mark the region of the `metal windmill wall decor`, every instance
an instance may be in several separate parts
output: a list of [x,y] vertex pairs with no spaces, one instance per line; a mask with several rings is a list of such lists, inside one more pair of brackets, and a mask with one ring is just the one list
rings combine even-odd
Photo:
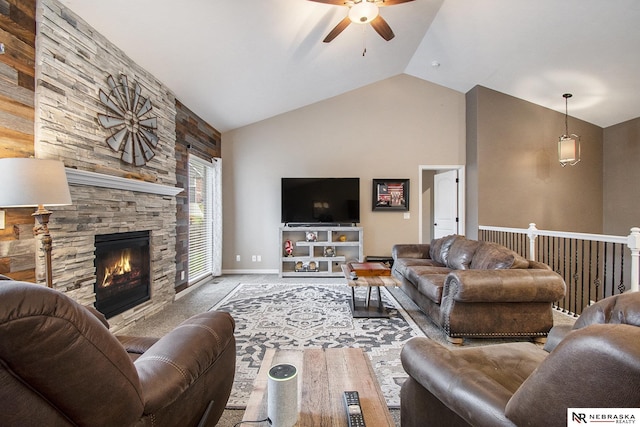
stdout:
[[157,117],[151,116],[152,106],[151,101],[141,95],[142,90],[138,82],[133,81],[131,87],[127,75],[121,74],[118,82],[111,75],[106,79],[111,91],[107,94],[100,88],[99,97],[101,102],[107,109],[107,114],[98,114],[98,118],[101,125],[111,132],[111,136],[107,138],[106,142],[111,149],[121,154],[121,161],[138,166],[143,166],[156,155],[152,149],[157,147],[159,139],[155,132],[157,128]]

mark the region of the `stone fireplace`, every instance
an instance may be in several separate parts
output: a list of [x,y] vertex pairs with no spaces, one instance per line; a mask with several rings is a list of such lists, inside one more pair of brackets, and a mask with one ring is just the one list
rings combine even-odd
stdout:
[[108,318],[112,317],[149,300],[150,292],[149,231],[140,231],[138,232],[114,233],[95,236],[95,252],[96,280],[94,287],[96,298],[95,307]]
[[[67,168],[67,172],[73,204],[67,207],[54,207],[50,225],[53,238],[53,265],[54,287],[66,293],[83,305],[94,305],[109,318],[112,331],[116,332],[160,310],[173,301],[175,296],[176,254],[176,194],[183,190],[176,187]],[[120,264],[120,258],[126,258],[125,247],[129,246],[129,255],[139,256],[141,260],[132,262],[147,267],[147,273],[122,274],[117,278],[105,278],[106,270],[114,272],[126,270]],[[126,291],[123,296],[129,301],[114,303],[116,307],[103,307],[102,297],[110,297],[119,284]],[[128,291],[129,285],[123,285],[126,278],[139,277],[146,282],[145,290]],[[134,237],[134,243],[123,244],[114,239],[121,236]]]
[[[54,287],[83,305],[100,305],[98,294],[103,279],[96,263],[98,236],[119,233],[149,232],[148,257],[148,298],[108,318],[112,331],[116,332],[159,311],[174,300],[177,275],[176,237],[178,228],[176,196],[181,192],[176,174],[178,161],[184,161],[176,150],[176,100],[174,94],[159,80],[134,62],[120,49],[57,1],[41,0],[37,8],[35,128],[34,145],[36,157],[61,160],[65,163],[73,204],[66,207],[53,207],[50,228],[53,239],[53,269]],[[108,76],[118,76],[122,74],[141,86],[141,94],[152,104],[152,114],[157,120],[158,145],[154,149],[155,156],[142,165],[132,165],[121,161],[121,152],[116,152],[106,142],[112,133],[100,125],[98,114],[109,113],[99,96],[100,91],[109,92]],[[40,276],[43,263],[41,258],[36,265],[36,276]]]

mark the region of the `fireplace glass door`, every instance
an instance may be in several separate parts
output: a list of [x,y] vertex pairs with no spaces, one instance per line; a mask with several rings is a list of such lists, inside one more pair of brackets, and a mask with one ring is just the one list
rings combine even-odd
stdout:
[[95,307],[108,318],[127,310],[150,299],[150,274],[149,231],[136,232],[120,233],[96,236],[96,250],[95,254],[96,280],[94,288],[96,295]]

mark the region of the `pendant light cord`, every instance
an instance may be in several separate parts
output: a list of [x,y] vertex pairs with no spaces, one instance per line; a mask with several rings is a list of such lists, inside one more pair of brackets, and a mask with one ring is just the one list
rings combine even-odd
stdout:
[[568,98],[572,97],[572,94],[568,93],[566,93],[562,95],[565,99],[565,136],[569,137],[568,128]]

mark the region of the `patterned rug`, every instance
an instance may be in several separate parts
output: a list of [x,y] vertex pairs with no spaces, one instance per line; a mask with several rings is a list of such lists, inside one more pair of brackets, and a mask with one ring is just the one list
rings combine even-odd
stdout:
[[[390,312],[390,318],[374,319],[353,319],[349,307],[351,289],[345,285],[323,284],[288,285],[284,284],[240,284],[211,309],[229,311],[236,321],[237,364],[234,384],[227,408],[241,408],[245,407],[266,348],[289,349],[347,347],[361,347],[370,358],[389,407],[400,407],[400,386],[406,377],[400,362],[400,351],[405,342],[414,336],[424,336],[422,331],[386,289],[382,289],[383,302]],[[364,295],[366,287],[355,291]]]

